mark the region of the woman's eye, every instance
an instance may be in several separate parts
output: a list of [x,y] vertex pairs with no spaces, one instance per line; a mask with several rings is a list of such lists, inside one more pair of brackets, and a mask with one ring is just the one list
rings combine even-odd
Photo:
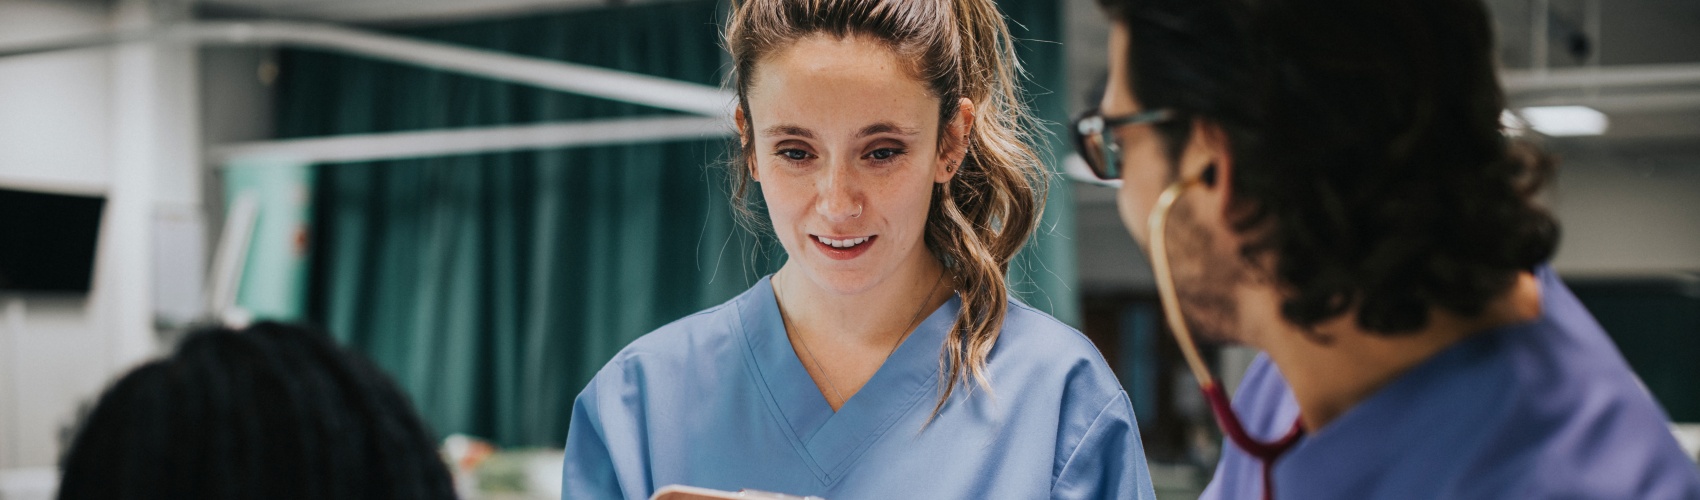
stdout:
[[797,149],[784,149],[777,152],[777,155],[792,161],[803,161],[809,159],[810,156],[808,152]]
[[869,158],[876,161],[883,161],[888,160],[904,153],[903,149],[893,148],[880,148],[868,154]]

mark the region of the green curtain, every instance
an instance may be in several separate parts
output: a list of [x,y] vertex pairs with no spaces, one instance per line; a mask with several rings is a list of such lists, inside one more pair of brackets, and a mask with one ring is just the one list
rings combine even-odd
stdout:
[[1069,103],[1079,96],[1068,96],[1066,57],[1062,44],[1064,20],[1064,2],[1057,0],[1005,0],[997,3],[1009,18],[1012,35],[1017,38],[1018,55],[1028,75],[1024,87],[1035,115],[1048,125],[1039,138],[1044,144],[1039,153],[1055,174],[1049,188],[1046,212],[1034,237],[1012,263],[1010,277],[1012,293],[1031,305],[1077,328],[1082,325],[1077,261],[1072,183],[1062,176],[1062,160],[1073,152],[1067,131]]
[[[720,164],[725,158],[725,140],[535,151],[320,166],[314,196],[315,236],[309,316],[394,374],[438,433],[471,433],[507,446],[558,446],[564,440],[572,399],[608,358],[636,337],[692,312],[725,301],[777,267],[783,253],[738,228],[728,206]],[[278,95],[280,134],[295,137],[674,114],[652,108],[313,51],[285,51]],[[694,1],[584,11],[399,31],[403,35],[580,63],[712,85],[720,84],[725,60],[716,38],[723,5]],[[1067,183],[1058,183],[1043,234],[1013,272],[1030,302],[1067,320],[1077,318]],[[1056,39],[1060,5],[1046,0],[1015,3],[1032,38]],[[1063,89],[1061,68],[1036,61],[1061,61],[1060,46],[1025,43],[1031,69],[1048,89]]]

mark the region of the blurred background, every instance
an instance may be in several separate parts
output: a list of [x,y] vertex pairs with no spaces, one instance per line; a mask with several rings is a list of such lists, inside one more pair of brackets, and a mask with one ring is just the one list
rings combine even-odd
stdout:
[[[718,89],[728,62],[716,36],[727,5],[707,0],[0,0],[0,499],[50,497],[59,455],[82,411],[116,375],[161,352],[197,320],[283,319],[318,324],[395,376],[443,442],[473,498],[549,498],[573,398],[597,369],[624,344],[658,326],[734,296],[781,262],[777,247],[740,229],[730,215],[721,169],[730,135],[729,94]],[[1700,2],[1686,0],[1489,0],[1499,30],[1510,121],[1526,128],[1563,160],[1549,199],[1565,230],[1555,266],[1599,318],[1694,451],[1700,419]],[[1060,134],[1105,72],[1107,24],[1093,0],[1004,0],[1030,78],[1026,85],[1039,116],[1051,123],[1044,156],[1057,172],[1045,223],[1011,272],[1019,297],[1088,333],[1132,395],[1161,498],[1194,498],[1209,476],[1220,442],[1162,321],[1149,269],[1116,215],[1113,189],[1086,181]],[[1253,352],[1211,347],[1209,355],[1232,386]]]

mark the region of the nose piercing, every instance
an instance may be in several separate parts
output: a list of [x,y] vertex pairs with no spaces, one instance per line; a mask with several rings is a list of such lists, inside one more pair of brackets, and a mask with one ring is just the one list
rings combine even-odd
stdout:
[[853,218],[859,218],[862,214],[862,208],[863,208],[861,204],[858,204],[858,209],[857,213],[851,216]]

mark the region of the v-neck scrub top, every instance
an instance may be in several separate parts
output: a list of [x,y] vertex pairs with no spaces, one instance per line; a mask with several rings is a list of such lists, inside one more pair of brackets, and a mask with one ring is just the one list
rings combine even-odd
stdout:
[[566,446],[563,483],[564,499],[645,499],[662,486],[678,484],[732,491],[747,489],[838,499],[912,499],[1155,498],[1129,398],[1093,344],[1079,332],[1013,299],[987,364],[991,393],[973,385],[959,386],[937,418],[928,423],[939,394],[940,352],[961,304],[955,297],[926,318],[866,384],[834,413],[789,344],[769,279],[764,279],[739,297],[661,328],[631,343],[604,366],[575,401]]

